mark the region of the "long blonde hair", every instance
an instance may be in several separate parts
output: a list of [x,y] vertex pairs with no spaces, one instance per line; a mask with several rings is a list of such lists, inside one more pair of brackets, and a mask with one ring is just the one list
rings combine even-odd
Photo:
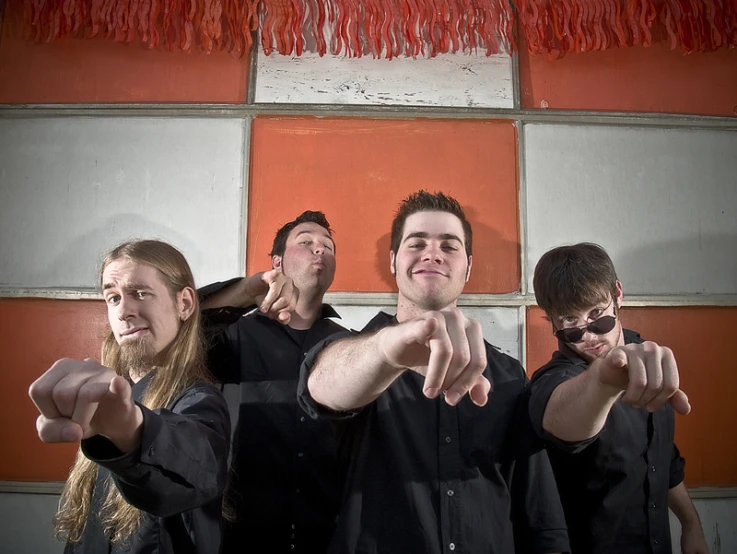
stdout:
[[[182,323],[176,336],[170,345],[157,355],[155,364],[157,368],[150,381],[143,396],[142,404],[151,409],[163,408],[169,405],[174,399],[198,380],[212,381],[204,365],[204,350],[201,334],[199,305],[195,297],[195,308],[191,316]],[[186,287],[195,288],[193,275],[185,258],[175,247],[154,239],[122,243],[107,255],[100,269],[100,283],[105,269],[110,263],[122,259],[154,267],[174,300],[177,292]],[[86,458],[80,449],[62,493],[59,510],[54,520],[55,537],[72,542],[80,541],[90,512],[94,487],[97,477],[98,465]],[[113,542],[120,542],[137,532],[141,522],[141,511],[126,502],[115,485],[109,479],[106,484],[107,491],[104,503],[99,515],[106,535]],[[102,344],[101,361],[102,365],[112,368],[120,375],[129,377],[128,368],[121,366],[120,348],[113,334],[110,330]]]

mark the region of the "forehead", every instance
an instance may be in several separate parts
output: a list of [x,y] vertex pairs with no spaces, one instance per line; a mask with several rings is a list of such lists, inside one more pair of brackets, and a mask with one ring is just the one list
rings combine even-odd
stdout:
[[112,262],[105,267],[102,276],[102,283],[103,289],[111,286],[120,287],[125,287],[134,284],[138,286],[142,285],[152,288],[165,286],[158,271],[153,266],[146,264],[142,264],[126,259],[120,259]]
[[578,317],[584,319],[593,311],[607,308],[612,302],[611,296],[607,293],[602,293],[600,299],[590,306],[578,309],[571,310],[571,313],[562,313],[555,316],[560,319],[567,317]]
[[402,237],[403,241],[409,234],[424,233],[432,236],[436,235],[451,234],[459,237],[465,244],[465,237],[461,220],[456,216],[448,212],[436,211],[421,211],[408,216],[405,222]]
[[288,240],[293,240],[302,234],[308,233],[314,235],[325,237],[331,240],[333,240],[329,232],[325,228],[314,222],[306,222],[298,225],[291,231],[288,237]]

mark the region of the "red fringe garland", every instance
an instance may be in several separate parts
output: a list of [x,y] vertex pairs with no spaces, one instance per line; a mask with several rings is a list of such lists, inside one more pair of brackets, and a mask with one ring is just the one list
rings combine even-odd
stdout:
[[737,46],[737,0],[532,0],[516,0],[521,31],[525,36],[530,53],[546,53],[560,57],[569,52],[583,52],[636,45],[651,46],[655,33],[664,35],[672,50],[681,47],[684,53],[699,52]]
[[139,41],[151,48],[162,45],[171,50],[190,51],[194,46],[205,52],[227,51],[240,56],[252,47],[252,31],[260,27],[263,52],[301,55],[306,47],[306,34],[313,41],[316,52],[356,57],[367,54],[390,59],[397,56],[434,56],[440,53],[483,50],[488,55],[515,51],[514,26],[515,11],[530,52],[561,56],[571,53],[637,45],[648,46],[653,42],[653,30],[658,28],[673,49],[680,47],[685,53],[737,46],[737,0],[7,0],[8,4],[22,4],[24,32],[32,39],[48,42],[69,36],[90,38],[99,37],[120,42]]

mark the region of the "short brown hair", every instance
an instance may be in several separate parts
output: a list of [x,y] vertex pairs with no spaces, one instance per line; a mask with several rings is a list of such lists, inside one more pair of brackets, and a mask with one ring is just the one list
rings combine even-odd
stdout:
[[461,221],[464,233],[464,241],[467,257],[472,256],[472,229],[459,202],[452,197],[439,192],[431,193],[421,190],[410,195],[402,201],[396,213],[392,224],[391,237],[391,251],[396,254],[400,246],[406,220],[409,216],[422,211],[433,211],[446,212],[456,216]]
[[300,224],[305,223],[314,223],[326,229],[331,238],[333,231],[324,213],[320,211],[310,211],[308,210],[299,215],[296,219],[285,224],[278,229],[273,242],[272,249],[269,256],[283,256],[286,248],[287,239],[292,230]]
[[599,303],[607,300],[607,294],[614,298],[617,294],[617,276],[612,260],[601,246],[591,243],[580,243],[575,245],[557,247],[544,254],[537,263],[534,273],[533,283],[537,304],[550,316],[563,316],[587,309]]

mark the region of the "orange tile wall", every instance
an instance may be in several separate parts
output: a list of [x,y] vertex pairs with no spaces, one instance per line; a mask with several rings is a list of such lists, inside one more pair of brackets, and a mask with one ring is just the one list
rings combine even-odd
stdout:
[[684,56],[680,50],[671,51],[664,43],[657,43],[648,48],[636,47],[578,54],[570,54],[559,60],[550,60],[544,55],[530,55],[523,47],[520,52],[520,86],[522,107],[529,109],[541,108],[544,101],[550,109],[622,111],[737,116],[737,49],[721,49],[714,52]]
[[[102,40],[69,39],[51,44],[39,44],[21,39],[14,23],[18,15],[10,12],[3,22],[0,38],[0,103],[155,103],[159,102],[220,103],[245,102],[249,61],[248,55],[238,59],[226,53],[204,54],[193,50],[191,54],[167,51],[160,48],[151,50],[137,43],[118,43]],[[8,8],[20,6],[21,2],[7,2]]]
[[516,160],[516,131],[512,122],[415,120],[411,121],[287,118],[256,119],[253,129],[249,199],[247,265],[249,273],[270,267],[268,255],[277,227],[308,209],[324,211],[335,231],[338,267],[332,290],[367,292],[396,290],[389,268],[390,226],[398,203],[410,193],[422,189],[444,191],[456,197],[465,207],[474,230],[473,270],[465,292],[506,293],[517,291],[519,286],[518,194]]
[[27,392],[30,384],[60,358],[69,357],[82,359],[91,357],[99,359],[100,347],[107,328],[107,316],[103,301],[69,301],[42,299],[5,299],[0,299],[0,372],[3,377],[3,385],[0,390],[0,442],[4,447],[0,462],[0,480],[17,481],[58,481],[65,480],[77,449],[74,445],[51,445],[42,443],[36,434],[35,423],[38,413]]

